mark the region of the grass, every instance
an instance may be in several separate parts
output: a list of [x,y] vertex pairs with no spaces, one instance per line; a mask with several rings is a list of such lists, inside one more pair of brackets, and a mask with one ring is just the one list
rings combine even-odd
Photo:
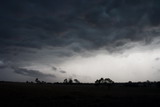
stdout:
[[146,106],[159,107],[160,105],[159,98],[160,100],[160,88],[156,87],[120,87],[116,86],[108,88],[107,86],[84,85],[70,85],[40,84],[36,84],[16,83],[0,83],[0,95],[1,97],[0,104],[4,106],[1,107],[11,106],[10,107],[14,106],[29,107],[62,107],[66,106],[71,107],[106,107],[104,106],[111,107],[126,107],[124,106],[135,107]]

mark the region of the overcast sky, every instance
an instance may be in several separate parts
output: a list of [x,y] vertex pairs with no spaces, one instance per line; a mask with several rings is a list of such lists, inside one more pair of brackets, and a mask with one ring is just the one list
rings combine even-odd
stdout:
[[137,81],[144,81],[148,80],[153,81],[160,81],[160,13],[160,0],[1,0],[0,7],[0,81],[34,81],[36,77],[43,81],[56,82],[61,82],[66,78],[76,78],[82,82],[93,82],[101,77],[106,78],[110,78],[114,81],[118,82]]

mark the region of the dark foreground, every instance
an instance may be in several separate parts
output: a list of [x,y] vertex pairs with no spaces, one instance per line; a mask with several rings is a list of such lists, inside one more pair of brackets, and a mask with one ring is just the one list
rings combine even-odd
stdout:
[[141,106],[148,107],[160,107],[160,88],[156,87],[125,87],[115,86],[109,87],[105,86],[85,85],[64,85],[56,84],[58,85],[52,84],[37,84],[15,83],[0,83],[0,96],[1,98],[0,103],[1,107],[19,107],[17,106],[26,107],[126,107],[124,106],[133,107],[143,107]]

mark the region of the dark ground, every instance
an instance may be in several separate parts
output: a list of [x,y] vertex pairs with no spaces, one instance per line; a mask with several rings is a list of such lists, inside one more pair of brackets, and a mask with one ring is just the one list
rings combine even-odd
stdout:
[[15,83],[11,83],[1,82],[0,85],[0,96],[1,98],[0,103],[1,107],[19,107],[17,106],[26,107],[126,107],[124,106],[133,107],[143,107],[141,106],[148,107],[160,107],[160,88],[156,87],[137,87],[113,86],[109,88],[106,86],[84,85],[78,85],[46,84],[37,84]]

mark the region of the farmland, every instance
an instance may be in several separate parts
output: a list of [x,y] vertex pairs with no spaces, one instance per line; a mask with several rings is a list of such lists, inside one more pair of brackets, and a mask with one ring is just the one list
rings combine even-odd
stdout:
[[62,84],[42,84],[28,83],[30,84],[24,83],[2,82],[0,84],[0,94],[1,98],[0,102],[3,106],[1,107],[9,106],[13,106],[18,107],[16,106],[27,107],[44,107],[42,106],[49,107],[62,107],[66,106],[71,107],[105,107],[103,106],[110,107],[122,107],[126,106],[133,107],[147,106],[158,107],[160,106],[160,88],[158,87],[137,87],[115,86],[111,86],[111,87],[100,85],[101,86],[96,86],[93,84],[78,84],[80,85],[74,84],[70,85]]

